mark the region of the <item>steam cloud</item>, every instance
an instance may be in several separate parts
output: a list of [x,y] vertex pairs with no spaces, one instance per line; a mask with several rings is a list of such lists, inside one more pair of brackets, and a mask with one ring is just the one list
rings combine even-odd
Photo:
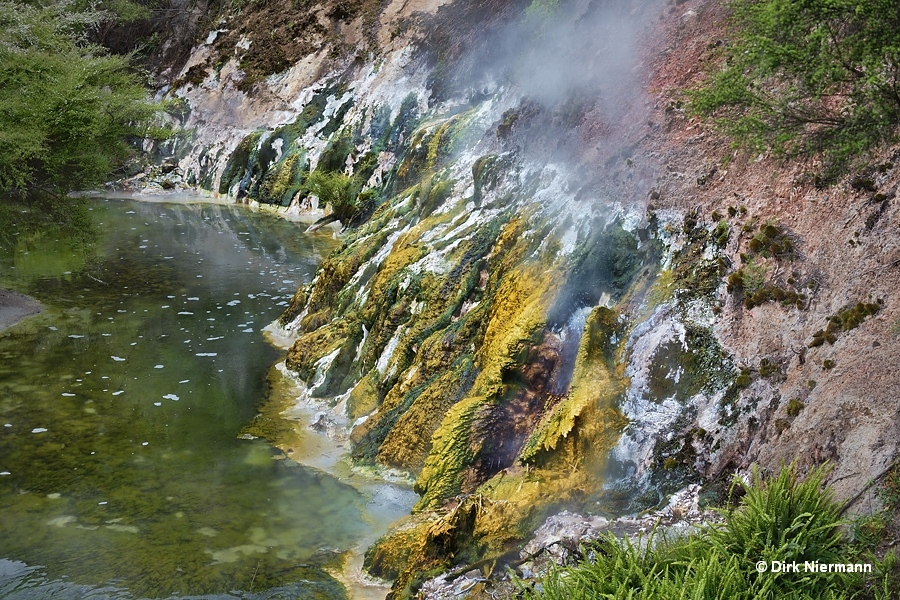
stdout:
[[[516,8],[520,16],[499,27],[483,27],[465,37],[470,49],[454,60],[454,67],[441,84],[457,97],[495,97],[518,114],[507,148],[515,147],[529,157],[566,165],[577,175],[572,189],[592,190],[591,197],[608,198],[613,192],[607,173],[599,173],[619,159],[631,158],[640,136],[646,133],[648,99],[644,94],[645,70],[640,60],[641,48],[647,46],[652,23],[662,15],[662,0],[559,0],[533,0],[530,6]],[[634,200],[645,198],[656,167],[646,160],[633,160],[626,193]]]

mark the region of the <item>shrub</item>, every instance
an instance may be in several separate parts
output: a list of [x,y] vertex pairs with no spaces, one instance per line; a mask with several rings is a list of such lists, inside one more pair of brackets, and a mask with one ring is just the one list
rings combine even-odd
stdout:
[[0,3],[0,194],[28,194],[39,189],[59,196],[103,182],[115,167],[129,155],[130,148],[127,142],[130,136],[145,137],[152,133],[149,124],[155,112],[139,79],[131,72],[126,57],[108,55],[105,48],[86,42],[87,32],[110,16],[105,11],[78,11],[70,2],[28,3],[4,1]]
[[338,171],[317,171],[311,173],[307,179],[306,184],[310,192],[318,197],[322,205],[330,206],[333,217],[345,224],[354,218],[358,212],[357,200],[359,184],[355,178]]
[[731,38],[725,47],[723,68],[709,79],[703,88],[691,92],[691,110],[712,117],[739,143],[754,149],[770,148],[781,154],[822,153],[826,163],[826,176],[836,176],[851,159],[880,141],[895,139],[900,118],[900,46],[897,34],[900,29],[900,5],[894,0],[830,0],[826,2],[798,2],[794,0],[731,0]]
[[739,374],[736,378],[734,383],[739,389],[743,389],[749,386],[752,382],[752,377],[750,369],[742,368]]
[[758,370],[760,376],[766,378],[780,374],[782,366],[778,361],[773,361],[766,358],[762,358]]
[[730,228],[727,222],[719,219],[716,227],[713,232],[714,240],[717,246],[721,248],[726,246],[730,237]]
[[793,241],[788,237],[783,229],[770,220],[764,224],[760,226],[759,231],[749,242],[749,249],[753,252],[761,255],[765,257],[791,257],[794,251]]
[[823,491],[822,486],[826,470],[820,467],[801,481],[795,465],[783,468],[773,479],[765,480],[755,472],[738,509],[725,513],[726,519],[721,526],[713,527],[710,532],[711,544],[719,550],[755,561],[762,560],[839,562],[838,549],[841,541],[839,507],[832,499],[829,491]]

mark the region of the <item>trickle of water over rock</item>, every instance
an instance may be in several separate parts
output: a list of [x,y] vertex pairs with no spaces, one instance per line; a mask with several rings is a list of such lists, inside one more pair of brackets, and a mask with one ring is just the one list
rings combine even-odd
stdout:
[[[547,514],[563,505],[616,514],[646,508],[693,476],[694,443],[703,433],[681,431],[696,411],[718,415],[715,402],[726,397],[730,365],[703,316],[723,273],[707,224],[682,225],[680,217],[647,213],[646,200],[659,167],[654,156],[641,154],[647,99],[641,90],[642,69],[633,51],[645,25],[659,20],[659,2],[622,5],[582,0],[566,4],[473,3],[397,3],[368,15],[384,44],[342,63],[317,53],[266,81],[242,79],[227,67],[198,85],[182,83],[171,92],[193,108],[186,127],[198,126],[198,135],[165,149],[177,158],[186,182],[239,199],[288,207],[285,212],[342,219],[343,244],[325,259],[314,280],[296,291],[271,335],[290,346],[283,368],[301,382],[317,427],[348,443],[357,468],[402,471],[414,479],[419,499],[411,519],[370,548],[365,561],[371,573],[397,578],[393,594],[410,595],[423,572],[507,555]],[[641,329],[662,304],[671,316],[671,328],[685,335],[656,340]],[[239,60],[229,47],[198,48],[185,71],[203,68],[217,51],[234,67]],[[247,107],[215,122],[206,120],[223,101]],[[694,376],[699,368],[719,371],[720,377]],[[260,5],[249,9],[255,20],[268,10]],[[376,39],[355,40],[356,50]],[[697,234],[687,241],[673,231]],[[686,288],[695,303],[678,296]],[[664,440],[668,425],[678,432]]]

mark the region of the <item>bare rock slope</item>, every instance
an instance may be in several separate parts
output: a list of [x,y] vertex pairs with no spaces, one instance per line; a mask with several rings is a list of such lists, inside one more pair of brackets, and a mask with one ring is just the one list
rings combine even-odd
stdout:
[[[829,481],[840,499],[854,499],[890,466],[898,454],[900,395],[900,376],[894,367],[900,358],[900,313],[897,306],[900,281],[900,216],[896,195],[900,181],[900,149],[886,147],[834,185],[818,189],[813,183],[817,165],[814,161],[785,161],[735,150],[709,125],[688,117],[677,106],[681,90],[695,83],[715,63],[714,50],[723,30],[722,7],[716,3],[690,2],[680,6],[665,34],[666,47],[652,59],[654,73],[649,83],[656,96],[656,118],[663,130],[650,141],[665,165],[659,177],[657,206],[708,216],[715,212],[735,224],[726,251],[736,270],[754,260],[751,245],[765,222],[779,227],[794,246],[789,260],[756,259],[765,269],[766,281],[788,289],[790,279],[808,284],[802,308],[784,306],[776,301],[746,309],[746,295],[719,290],[721,309],[715,324],[716,335],[742,365],[751,371],[753,381],[741,394],[760,398],[756,411],[707,471],[710,476],[756,463],[774,471],[784,461],[812,465],[830,461],[835,467]],[[835,339],[820,343],[816,335],[845,310],[861,303],[878,304],[877,312],[857,324],[852,320],[835,329]],[[759,369],[763,359],[775,367]],[[728,216],[737,207],[737,219]]]

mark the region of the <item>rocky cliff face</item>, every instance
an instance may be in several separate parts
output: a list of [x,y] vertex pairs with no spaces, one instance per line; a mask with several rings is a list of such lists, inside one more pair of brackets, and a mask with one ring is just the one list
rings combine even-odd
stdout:
[[897,454],[897,417],[900,376],[889,366],[897,362],[900,315],[896,307],[898,283],[898,214],[895,197],[900,175],[896,167],[897,148],[884,148],[833,186],[816,187],[817,163],[813,160],[786,163],[765,155],[748,155],[726,149],[725,142],[706,125],[685,117],[674,103],[678,88],[691,85],[714,60],[714,45],[721,35],[721,7],[700,3],[668,35],[665,50],[656,58],[650,85],[659,90],[659,118],[669,128],[657,148],[667,168],[660,175],[656,205],[710,215],[715,211],[731,223],[734,232],[725,249],[732,264],[728,272],[744,275],[741,287],[730,274],[719,294],[720,311],[713,330],[749,378],[741,378],[741,398],[759,402],[756,409],[732,429],[734,434],[709,466],[714,470],[744,467],[754,461],[772,470],[782,461],[798,460],[803,464],[834,463],[830,482],[840,498],[853,499],[887,468]]
[[898,268],[896,189],[900,173],[889,150],[868,169],[831,188],[817,189],[808,175],[816,167],[735,153],[708,127],[685,116],[678,95],[708,68],[723,16],[715,2],[446,2],[361,2],[254,3],[222,21],[198,46],[166,95],[182,100],[184,136],[166,149],[178,164],[167,180],[247,201],[278,205],[288,212],[341,212],[344,244],[322,266],[314,282],[297,293],[278,326],[292,341],[285,366],[306,384],[306,395],[329,408],[332,432],[350,437],[354,461],[411,473],[420,499],[410,520],[373,547],[366,558],[371,572],[396,579],[395,595],[409,594],[427,572],[512,552],[544,517],[563,506],[619,514],[651,508],[688,483],[706,481],[709,495],[724,475],[756,463],[770,469],[785,461],[834,462],[833,483],[842,498],[854,497],[895,458],[897,448]]

